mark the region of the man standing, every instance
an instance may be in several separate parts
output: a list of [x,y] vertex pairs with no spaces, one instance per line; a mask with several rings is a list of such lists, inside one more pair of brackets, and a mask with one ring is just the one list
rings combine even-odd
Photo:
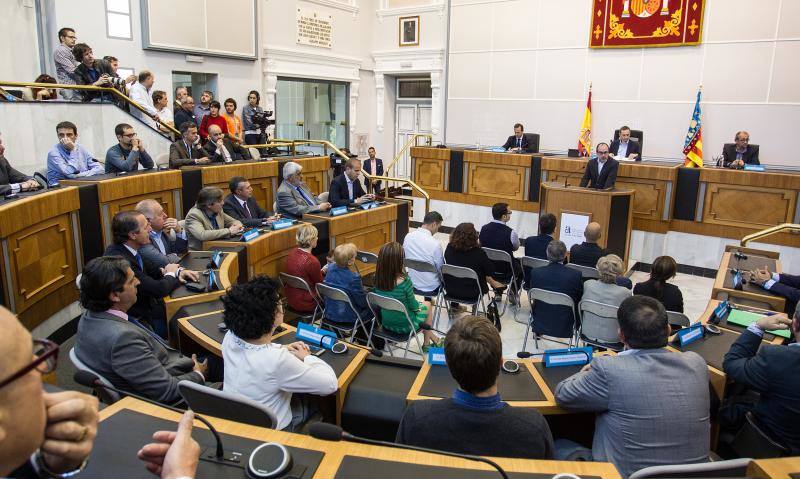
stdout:
[[570,262],[574,264],[595,268],[599,259],[610,253],[605,249],[601,248],[598,243],[602,233],[600,224],[596,222],[590,222],[587,226],[584,232],[585,241],[580,244],[574,244],[570,250]]
[[12,167],[4,155],[5,149],[1,133],[0,135],[0,196],[12,193],[17,193],[21,191],[30,191],[38,189],[40,186],[37,181],[27,176]]
[[622,126],[619,131],[619,139],[612,141],[609,150],[609,155],[616,160],[622,160],[641,161],[641,157],[640,155],[641,149],[640,144],[636,141],[630,141],[631,135],[631,129],[627,126]]
[[[77,38],[74,29],[67,27],[59,29],[58,36],[60,44],[55,48],[53,53],[56,70],[56,76],[59,84],[70,85],[75,85],[76,83],[73,73],[80,62],[76,60],[73,51]],[[69,101],[80,101],[82,96],[79,90],[64,89],[60,90],[60,94],[63,99]]]
[[103,174],[103,166],[83,147],[77,143],[78,135],[76,125],[68,121],[58,123],[56,127],[59,142],[53,146],[48,153],[47,162],[47,180],[50,185],[56,184],[63,179],[70,179]]
[[137,171],[140,163],[144,169],[152,169],[154,166],[154,162],[143,146],[132,126],[128,124],[122,123],[115,126],[115,133],[118,140],[118,144],[113,146],[107,151],[105,163],[105,172],[109,173],[130,172]]
[[328,211],[331,207],[331,203],[321,201],[317,196],[313,194],[308,186],[302,179],[302,166],[294,162],[288,162],[284,165],[283,172],[283,181],[278,188],[277,193],[277,213],[284,214],[296,218],[300,218],[303,214],[323,211]]
[[592,159],[588,162],[583,176],[580,183],[580,187],[587,187],[597,189],[608,189],[613,188],[615,183],[619,166],[619,162],[613,158],[609,158],[609,146],[605,143],[599,143],[596,148],[597,157]]
[[329,200],[333,207],[344,206],[352,204],[360,204],[374,199],[374,195],[366,193],[357,180],[361,171],[361,161],[356,158],[351,158],[346,162],[343,174],[335,178],[331,183],[329,195]]
[[131,107],[131,113],[153,129],[157,127],[156,122],[160,121],[150,91],[154,83],[154,76],[149,70],[142,70],[138,76],[138,82],[132,85],[130,89],[130,98],[146,111],[143,112],[134,106]]
[[259,205],[253,196],[253,189],[249,181],[245,178],[241,176],[236,176],[230,179],[229,187],[231,194],[226,197],[224,201],[223,208],[224,213],[240,221],[244,226],[249,228],[269,225],[274,221],[279,219],[279,215],[272,216],[264,209]]
[[234,144],[231,140],[227,138],[219,126],[215,125],[208,126],[209,138],[203,148],[206,155],[210,158],[212,162],[218,162],[229,163],[233,161],[244,160],[250,160],[251,156],[249,151],[238,143]]
[[136,206],[136,210],[144,215],[151,227],[150,238],[150,243],[143,246],[139,249],[139,253],[146,262],[150,262],[162,268],[169,264],[178,263],[180,259],[178,255],[186,253],[188,249],[188,241],[186,233],[177,220],[168,216],[159,202],[152,199],[147,199],[139,202]]
[[175,89],[175,97],[174,102],[176,110],[181,108],[184,99],[185,99],[189,96],[187,87],[180,86]]
[[[368,149],[369,158],[364,161],[363,169],[370,175],[383,176],[384,172],[384,168],[382,159],[376,157],[376,151],[374,147],[370,146]],[[381,180],[376,180],[373,184],[373,193],[379,194],[382,182]]]
[[735,136],[735,144],[724,144],[723,153],[723,166],[729,168],[742,169],[745,164],[756,165],[760,165],[759,156],[759,146],[754,146],[749,144],[749,133],[745,131],[738,131]]
[[207,157],[205,151],[200,144],[196,125],[192,122],[188,121],[180,124],[179,128],[181,133],[181,138],[174,142],[170,146],[169,167],[173,169],[179,168],[183,166],[209,164],[212,160]]
[[200,104],[194,107],[194,113],[198,126],[202,120],[204,116],[210,114],[210,104],[214,97],[213,92],[206,90],[202,92],[200,99]]
[[533,145],[530,145],[528,138],[524,136],[524,126],[520,123],[516,123],[514,126],[514,135],[509,136],[503,147],[506,150],[512,153],[533,153]]
[[175,109],[174,118],[176,128],[180,128],[180,126],[187,122],[191,122],[197,127],[199,123],[193,112],[195,104],[193,98],[190,96],[186,96],[181,101],[182,103]]

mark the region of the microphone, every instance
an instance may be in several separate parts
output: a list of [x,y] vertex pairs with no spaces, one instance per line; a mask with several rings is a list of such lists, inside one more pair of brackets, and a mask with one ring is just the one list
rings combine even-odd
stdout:
[[339,426],[332,424],[320,422],[312,423],[309,429],[309,434],[316,439],[331,441],[339,441],[343,440],[353,442],[402,449],[411,450],[453,457],[470,460],[487,464],[496,469],[504,479],[509,479],[503,468],[495,462],[484,457],[466,454],[462,454],[439,450],[408,445],[395,443],[386,441],[374,440],[353,435],[345,431]]
[[[578,353],[582,354],[586,357],[587,363],[591,361],[591,358],[587,352],[583,350],[579,349],[564,351],[558,353],[554,353],[554,355],[562,355]],[[533,353],[526,351],[521,351],[517,353],[517,357],[521,359],[525,359],[536,356],[544,356],[547,352],[547,351],[539,353]]]
[[[74,375],[73,379],[79,384],[92,389],[102,388],[108,390],[124,395],[177,412],[182,413],[186,411],[179,408],[146,398],[142,396],[107,385],[102,383],[97,375],[91,372],[83,370],[78,370]],[[226,458],[221,438],[217,430],[202,416],[195,414],[195,419],[201,422],[210,430],[214,437],[216,442],[215,454],[200,458],[201,459],[220,464],[232,466],[239,463],[242,453],[231,451]]]
[[739,250],[738,250],[732,254],[738,260],[747,260],[748,258],[748,256],[743,253]]
[[440,330],[434,328],[426,323],[422,323],[419,325],[420,329],[421,329],[429,331],[433,331],[437,333],[442,336],[446,336],[447,333],[444,332]]

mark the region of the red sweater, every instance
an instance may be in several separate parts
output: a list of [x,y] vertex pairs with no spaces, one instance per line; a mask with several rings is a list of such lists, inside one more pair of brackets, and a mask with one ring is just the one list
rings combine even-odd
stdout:
[[[286,273],[304,279],[308,284],[313,292],[315,289],[316,284],[323,281],[323,277],[320,264],[316,257],[298,248],[297,248],[288,253],[286,265]],[[316,304],[310,295],[305,291],[287,286],[283,289],[289,305],[292,309],[301,312],[313,312],[315,308]]]
[[211,125],[215,125],[219,126],[222,132],[228,134],[227,124],[227,120],[223,116],[219,115],[217,117],[213,117],[209,114],[204,116],[200,126],[200,135],[203,140],[208,139],[209,134],[208,129]]

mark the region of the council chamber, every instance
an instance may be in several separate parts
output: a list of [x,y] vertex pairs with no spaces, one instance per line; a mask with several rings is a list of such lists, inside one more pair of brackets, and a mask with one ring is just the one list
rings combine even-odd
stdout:
[[621,478],[716,477],[788,479],[800,476],[800,182],[794,144],[800,115],[798,6],[790,0],[569,0],[312,0],[197,2],[158,0],[8,0],[0,25],[0,234],[0,477],[19,478],[557,478]]

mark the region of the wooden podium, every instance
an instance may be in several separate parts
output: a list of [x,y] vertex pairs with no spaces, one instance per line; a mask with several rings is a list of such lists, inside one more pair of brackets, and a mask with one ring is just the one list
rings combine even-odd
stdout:
[[[632,221],[634,191],[623,189],[601,190],[569,186],[559,183],[548,182],[542,184],[540,203],[540,215],[544,213],[551,213],[555,215],[558,221],[554,237],[561,240],[562,228],[562,220],[565,214],[569,215],[588,216],[588,222],[598,222],[602,228],[602,234],[598,243],[602,247],[619,256],[623,259],[623,263],[627,266],[630,243],[630,236]],[[573,239],[583,238],[583,231],[572,231]]]

